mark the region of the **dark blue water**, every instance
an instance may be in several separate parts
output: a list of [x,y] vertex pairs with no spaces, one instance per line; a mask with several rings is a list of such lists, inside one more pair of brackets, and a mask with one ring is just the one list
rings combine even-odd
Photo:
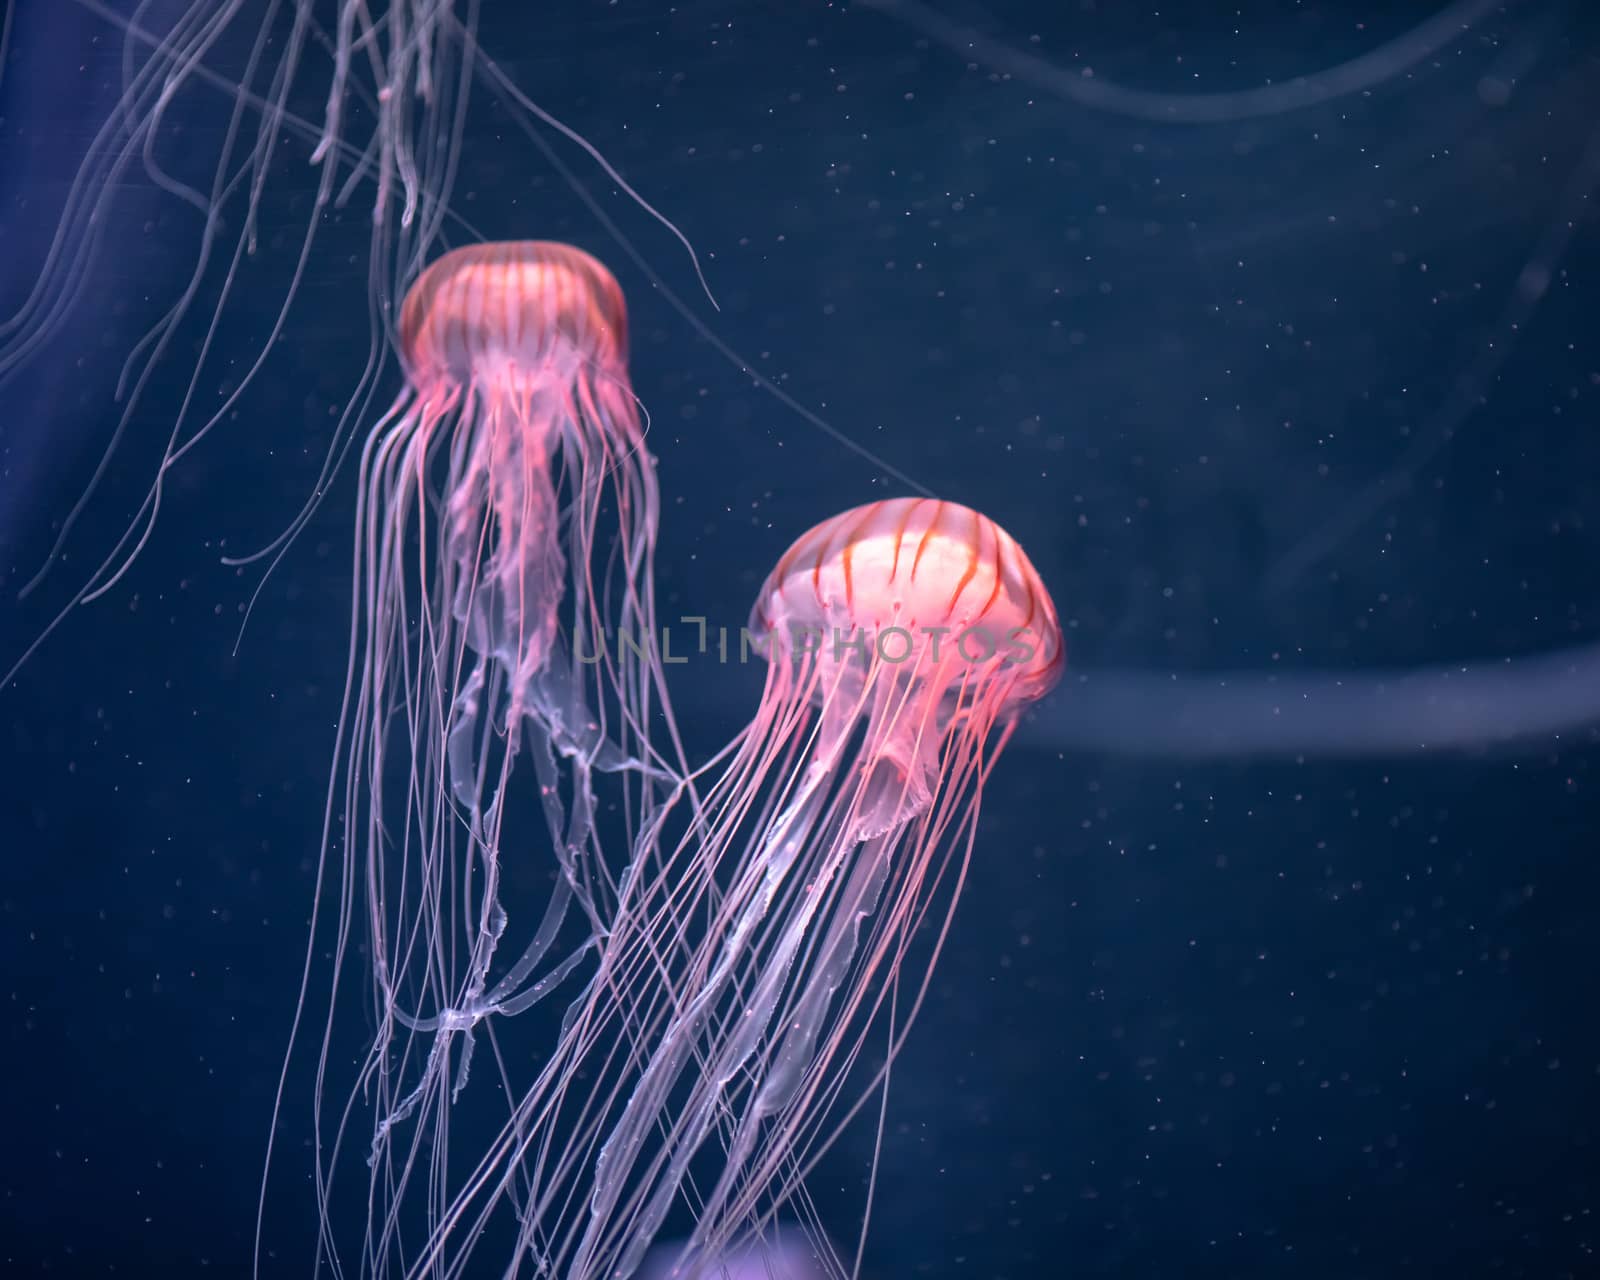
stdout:
[[[697,246],[721,311],[700,295],[687,254],[568,144],[558,152],[670,289],[758,371],[883,462],[867,462],[781,404],[694,332],[486,90],[475,92],[453,203],[482,236],[570,239],[613,265],[634,310],[634,369],[665,494],[659,572],[666,610],[739,625],[759,582],[795,535],[835,510],[918,485],[986,511],[1023,542],[1059,603],[1075,669],[1362,671],[1537,653],[1600,639],[1600,243],[1591,170],[1600,86],[1596,16],[1580,3],[1520,2],[1370,89],[1291,112],[1199,126],[1099,112],[872,8],[718,3],[485,3],[482,45],[540,103],[580,130]],[[1506,748],[1358,759],[1172,759],[1023,744],[1003,758],[986,796],[976,863],[925,1010],[893,1075],[866,1276],[1593,1276],[1600,1233],[1600,1035],[1594,1016],[1600,744],[1583,729]],[[246,1274],[269,1110],[297,988],[346,650],[354,485],[348,468],[263,590],[234,650],[259,573],[219,562],[272,541],[309,495],[368,347],[362,199],[327,219],[281,338],[239,405],[170,475],[151,541],[105,598],[73,613],[0,696],[1,1258],[5,1274]],[[201,221],[133,165],[70,323],[6,385],[0,419],[0,658],[8,666],[116,542],[144,496],[207,331],[214,276],[133,414],[115,462],[43,588],[17,603],[115,427],[120,363],[183,285]],[[1288,80],[1379,50],[1441,6],[1270,1],[1170,15],[1110,4],[939,4],[937,11],[1009,48],[1134,89],[1208,93]],[[77,166],[114,97],[120,34],[74,1],[16,3],[0,93],[0,273],[8,315],[28,292]],[[209,413],[262,347],[302,236],[316,175],[289,137],[266,184],[259,238],[193,393]],[[303,1124],[292,1119],[271,1200],[269,1275],[309,1271],[313,1222]],[[196,86],[174,103],[157,160],[178,178],[208,181],[227,101]],[[676,688],[696,753],[725,741],[754,695],[724,673],[688,670]],[[874,1134],[860,1124],[811,1179],[825,1221],[852,1241]],[[319,67],[295,104],[320,113]],[[224,44],[216,65],[237,75],[244,49]]]

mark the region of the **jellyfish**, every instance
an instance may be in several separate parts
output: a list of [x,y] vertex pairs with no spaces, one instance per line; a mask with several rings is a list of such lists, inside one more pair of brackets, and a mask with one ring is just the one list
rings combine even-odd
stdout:
[[[989,518],[952,502],[897,498],[850,510],[816,526],[795,542],[763,585],[739,646],[767,658],[766,684],[754,717],[701,780],[700,804],[675,840],[635,846],[594,978],[567,1010],[558,1047],[446,1212],[415,1270],[461,1275],[499,1208],[512,1203],[518,1226],[510,1267],[579,1280],[633,1275],[680,1199],[696,1220],[675,1264],[686,1276],[753,1245],[788,1203],[817,1226],[802,1183],[809,1168],[886,1075],[922,1000],[972,857],[982,787],[1023,710],[1056,683],[1064,664],[1061,632],[1050,596],[1020,546]],[[873,1029],[888,1029],[881,1063],[866,1054]],[[829,1272],[847,1274],[849,1262],[829,1251]],[[858,1067],[872,1080],[852,1094]]]
[[[617,281],[593,256],[566,244],[518,241],[456,249],[431,264],[408,292],[399,322],[407,385],[370,434],[361,458],[351,652],[340,748],[345,850],[335,980],[352,936],[364,922],[375,1034],[319,1184],[326,1228],[330,1181],[358,1091],[374,1112],[370,1235],[392,1236],[416,1160],[447,1161],[446,1110],[466,1083],[478,1025],[528,1010],[577,970],[608,924],[615,887],[598,846],[595,773],[617,774],[625,844],[646,839],[685,772],[672,758],[676,737],[655,646],[651,567],[658,511],[657,487],[626,365],[626,309]],[[549,863],[553,889],[515,962],[495,963],[511,919],[500,886],[510,856]],[[515,798],[537,794],[549,836],[512,833]],[[562,930],[577,903],[579,940],[562,954]],[[318,1072],[328,1070],[333,1013]]]

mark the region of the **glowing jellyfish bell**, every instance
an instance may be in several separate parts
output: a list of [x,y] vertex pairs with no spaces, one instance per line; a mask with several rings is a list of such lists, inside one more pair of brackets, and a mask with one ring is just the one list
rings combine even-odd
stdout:
[[[891,1058],[920,1002],[971,856],[983,784],[1020,711],[1054,685],[1064,664],[1061,631],[1050,597],[1018,543],[985,516],[953,503],[903,498],[854,509],[812,528],[791,547],[762,589],[751,624],[752,643],[769,659],[763,699],[679,841],[636,850],[595,979],[568,1011],[557,1051],[451,1209],[421,1263],[460,1270],[496,1207],[514,1197],[522,1233],[512,1269],[525,1262],[571,1280],[622,1277],[635,1272],[680,1195],[693,1209],[697,1226],[679,1251],[685,1274],[749,1245],[782,1205],[799,1196],[805,1171],[861,1099],[840,1099],[872,1029],[887,1025]],[[913,957],[918,928],[943,901],[943,916],[920,968]]]
[[[619,633],[642,641],[655,631],[650,579],[658,506],[656,484],[626,366],[626,311],[619,285],[597,260],[570,245],[523,241],[458,249],[433,262],[407,293],[399,328],[408,385],[371,433],[362,457],[352,655],[342,762],[347,793],[347,889],[341,896],[340,939],[349,938],[357,903],[365,910],[377,1031],[357,1089],[373,1091],[372,1213],[380,1231],[391,1229],[419,1148],[444,1168],[445,1106],[466,1081],[476,1026],[486,1018],[523,1012],[574,970],[603,930],[615,889],[597,843],[593,781],[599,769],[634,776],[625,805],[632,832],[647,831],[683,773],[659,749],[676,739],[653,646],[614,642]],[[494,963],[509,922],[499,889],[508,852],[559,865],[549,900],[518,960],[503,969]],[[507,798],[539,795],[550,838],[508,840]],[[574,898],[588,915],[588,941],[563,954],[557,944]],[[515,762],[531,754],[538,786],[512,786]],[[396,1153],[396,1126],[415,1113],[423,1122]]]
[[[809,766],[807,783],[834,770],[864,714],[869,750],[855,826],[868,832],[890,827],[927,808],[941,772],[941,752],[949,745],[971,746],[1011,712],[1047,692],[1058,680],[1065,656],[1052,601],[1020,547],[996,524],[969,508],[935,500],[903,499],[871,504],[817,525],[790,548],[765,583],[750,618],[756,645],[773,663],[763,714],[801,697],[822,709],[818,753]],[[946,741],[959,727],[967,742]]]

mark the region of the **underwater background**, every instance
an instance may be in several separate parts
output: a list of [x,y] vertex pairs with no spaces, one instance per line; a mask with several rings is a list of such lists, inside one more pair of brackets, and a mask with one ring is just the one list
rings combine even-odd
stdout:
[[[480,84],[460,147],[457,235],[570,240],[605,260],[630,299],[633,370],[664,495],[657,573],[663,612],[737,628],[777,556],[814,521],[915,484],[988,513],[1028,549],[1068,626],[1068,681],[1007,749],[986,790],[974,864],[927,1002],[893,1074],[863,1276],[1573,1277],[1600,1274],[1600,1028],[1595,1020],[1600,738],[1594,727],[1437,752],[1163,753],[1160,726],[1066,734],[1078,673],[1386,672],[1544,653],[1600,641],[1600,12],[1580,1],[1461,5],[1309,0],[1161,7],[1098,3],[483,3],[480,42],[530,96],[585,137],[694,243],[718,307],[706,300],[683,248],[572,145],[546,133],[573,182]],[[347,466],[244,618],[262,572],[220,563],[275,539],[308,498],[367,350],[367,208],[359,199],[328,217],[282,332],[238,407],[169,474],[153,537],[112,591],[68,616],[0,695],[0,1270],[7,1274],[248,1274],[266,1133],[300,973],[347,647],[355,483]],[[0,401],[0,664],[10,666],[117,541],[143,499],[208,332],[202,300],[140,401],[111,467],[41,588],[20,600],[111,437],[121,365],[188,276],[202,220],[135,165],[68,325],[9,378]],[[118,95],[124,5],[16,0],[0,80],[0,300],[9,316],[29,293],[77,165]],[[1351,94],[1244,119],[1169,123],[1079,99],[1043,71],[1172,95],[1250,89],[1358,60],[1448,9],[1471,18],[1468,32]],[[317,175],[301,142],[279,148],[250,256],[193,394],[215,406],[269,340],[276,308],[249,306],[293,269]],[[692,754],[704,759],[738,729],[760,689],[757,671],[691,664],[670,671]],[[302,1118],[288,1118],[274,1175],[266,1275],[309,1272],[315,1227]],[[809,1179],[824,1222],[853,1242],[875,1136],[859,1121]],[[227,101],[195,86],[173,105],[159,160],[182,180],[208,181]],[[858,449],[753,383],[743,361]],[[291,101],[319,119],[320,69]],[[216,70],[238,75],[248,45],[217,49]],[[140,9],[158,31],[181,5]]]

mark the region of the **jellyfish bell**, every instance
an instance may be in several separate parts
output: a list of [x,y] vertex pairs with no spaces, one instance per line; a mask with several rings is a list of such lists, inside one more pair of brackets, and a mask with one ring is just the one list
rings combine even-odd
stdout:
[[450,251],[427,267],[404,297],[399,325],[402,357],[413,384],[447,392],[473,384],[492,390],[498,383],[518,390],[540,386],[551,374],[572,376],[578,363],[592,364],[598,372],[624,368],[627,356],[627,315],[621,288],[608,269],[586,251],[558,242],[525,241],[471,245]]
[[[940,733],[928,731],[942,713],[991,723],[1049,691],[1061,674],[1065,654],[1052,602],[1023,551],[1003,529],[973,510],[941,501],[904,499],[873,503],[813,527],[791,547],[764,583],[752,612],[750,628],[756,649],[775,660],[774,671],[809,684],[809,697],[822,708],[821,751],[812,768],[825,773],[864,712],[878,729],[870,780],[876,789],[861,818],[871,826],[905,819],[930,798],[939,766]],[[796,691],[778,689],[775,701],[786,702]]]
[[[1062,636],[1051,599],[1020,546],[989,519],[956,504],[902,498],[848,511],[801,536],[766,583],[755,608],[750,640],[769,659],[764,693],[752,719],[701,784],[700,803],[678,837],[636,844],[594,977],[567,1011],[556,1050],[448,1211],[418,1265],[461,1271],[500,1206],[514,1203],[520,1232],[510,1271],[526,1266],[578,1280],[631,1276],[640,1267],[675,1203],[687,1203],[696,1219],[672,1273],[690,1275],[753,1244],[787,1204],[814,1218],[802,1183],[806,1172],[880,1083],[920,1004],[970,860],[983,784],[1019,712],[1053,685],[1062,667]],[[880,654],[879,642],[893,627],[910,633],[910,646]],[[888,1031],[881,1063],[862,1060],[874,1029]],[[979,644],[986,631],[1013,643]],[[860,1069],[872,1078],[851,1096]]]

